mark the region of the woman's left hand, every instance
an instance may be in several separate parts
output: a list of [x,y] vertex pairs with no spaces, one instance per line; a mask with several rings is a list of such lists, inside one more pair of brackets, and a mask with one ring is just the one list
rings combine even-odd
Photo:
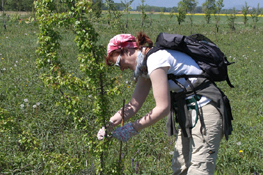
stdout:
[[[106,132],[106,130],[104,126],[98,131],[97,136],[98,140],[102,140],[105,136]],[[113,129],[114,125],[112,121],[111,120],[107,123],[109,124],[106,124],[107,132],[110,133]]]
[[99,131],[97,135],[98,140],[102,140],[104,137],[106,133],[105,131],[105,127],[102,127]]

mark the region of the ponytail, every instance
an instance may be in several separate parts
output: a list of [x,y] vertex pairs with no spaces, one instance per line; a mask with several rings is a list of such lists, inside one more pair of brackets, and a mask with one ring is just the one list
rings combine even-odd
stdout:
[[[150,48],[153,47],[153,43],[151,39],[150,40],[149,36],[142,32],[139,32],[138,34],[137,32],[136,43],[139,49],[142,49],[142,47],[146,46]],[[148,44],[148,46],[146,45],[144,44]]]

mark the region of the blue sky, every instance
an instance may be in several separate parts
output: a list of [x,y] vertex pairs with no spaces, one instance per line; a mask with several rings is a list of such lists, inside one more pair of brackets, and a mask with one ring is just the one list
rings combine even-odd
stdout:
[[[245,5],[245,2],[247,2],[248,6],[257,7],[258,2],[259,3],[259,7],[263,7],[263,3],[262,0],[225,0],[223,2],[224,6],[225,4],[224,8],[228,8],[226,9],[232,8],[234,7],[238,9]],[[145,4],[152,6],[169,7],[177,6],[177,5],[180,0],[145,0]],[[141,2],[141,0],[134,0],[134,1],[131,6],[133,7],[131,8],[136,8]],[[198,4],[198,6],[200,6],[206,1],[204,0],[197,0]],[[114,0],[115,3],[117,3],[121,2],[121,0]],[[259,2],[261,1],[261,3]],[[129,0],[126,0],[127,1]]]

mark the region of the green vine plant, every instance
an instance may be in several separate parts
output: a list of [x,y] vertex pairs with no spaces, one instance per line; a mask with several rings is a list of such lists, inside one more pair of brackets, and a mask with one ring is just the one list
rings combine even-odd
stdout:
[[[92,1],[80,0],[62,0],[67,10],[66,12],[60,12],[56,11],[55,2],[51,0],[35,0],[36,15],[39,26],[38,42],[39,46],[36,51],[38,57],[36,61],[37,67],[43,72],[39,78],[44,82],[45,86],[53,89],[61,93],[61,99],[57,104],[62,106],[65,110],[67,115],[71,117],[74,122],[76,128],[84,133],[81,137],[83,142],[87,143],[88,153],[93,156],[93,165],[96,170],[96,174],[118,174],[119,170],[116,162],[110,163],[105,161],[108,148],[113,142],[105,138],[103,141],[97,141],[96,134],[99,128],[106,125],[106,121],[108,121],[107,111],[109,111],[109,100],[111,96],[119,93],[119,89],[117,85],[113,83],[114,79],[107,78],[107,70],[102,59],[105,57],[105,47],[101,45],[96,44],[99,36],[96,32],[88,18],[87,18],[91,12]],[[61,49],[60,42],[62,39],[59,29],[63,27],[68,29],[72,27],[76,36],[75,41],[79,53],[77,58],[80,64],[80,70],[85,73],[85,78],[81,78],[73,75],[67,72],[59,58],[58,53]],[[46,172],[52,174],[52,162],[55,162],[58,167],[56,174],[64,174],[66,170],[71,173],[75,173],[84,161],[77,158],[72,158],[64,154],[46,153],[43,158],[46,163]],[[87,106],[92,106],[88,115]],[[88,93],[90,98],[85,98]],[[63,159],[66,161],[58,161]],[[89,116],[88,121],[87,116]]]

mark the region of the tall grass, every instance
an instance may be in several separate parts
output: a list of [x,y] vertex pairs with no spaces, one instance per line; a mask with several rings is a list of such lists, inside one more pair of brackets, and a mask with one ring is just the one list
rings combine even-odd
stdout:
[[[87,150],[87,144],[78,138],[83,134],[75,128],[72,117],[66,115],[62,108],[57,103],[61,96],[60,92],[45,87],[38,77],[42,71],[35,68],[36,53],[38,26],[33,23],[27,24],[23,21],[7,22],[7,30],[4,30],[2,21],[0,21],[0,155],[0,174],[45,174],[49,172],[55,173],[62,169],[61,174],[93,174],[92,157]],[[228,57],[229,61],[236,63],[229,67],[229,74],[231,82],[235,85],[234,89],[229,88],[225,82],[217,83],[230,99],[234,117],[233,125],[234,131],[228,141],[222,140],[217,161],[216,174],[244,174],[263,173],[263,166],[262,162],[263,154],[263,79],[262,75],[263,69],[263,18],[260,19],[256,30],[252,29],[252,21],[249,17],[247,26],[243,26],[241,17],[236,20],[236,32],[231,31],[226,24],[226,18],[222,15],[218,34],[216,30],[214,22],[207,24],[202,16],[194,16],[193,33],[200,33],[205,35],[217,44]],[[146,129],[126,143],[123,147],[124,174],[171,174],[172,171],[170,167],[175,138],[166,136],[165,118],[154,125]],[[130,24],[128,29],[123,26],[123,32],[134,34],[142,30],[155,40],[159,32],[176,33],[190,35],[190,23],[189,18],[179,26],[173,17],[170,21],[168,15],[161,19],[158,15],[152,14],[152,24],[149,19],[142,29],[139,15],[131,14],[129,20]],[[69,29],[60,30],[63,37],[61,44],[60,60],[70,72],[77,76],[83,76],[79,70],[78,63],[76,59],[77,50],[73,40],[75,34]],[[117,95],[111,100],[112,107],[108,114],[113,115],[122,105],[122,99],[130,100],[135,85],[132,79],[132,72],[126,71],[122,73],[117,69],[110,73],[112,77],[118,76],[120,83],[126,84],[123,89],[121,95]],[[100,35],[99,44],[106,45],[110,38],[121,32],[110,26],[104,20],[96,20],[93,24]],[[142,108],[131,121],[138,119],[150,111],[155,105],[153,97],[151,93]],[[111,152],[107,157],[107,161],[115,161],[118,154],[119,143],[117,140],[115,145],[110,148]],[[87,114],[86,119],[92,121],[92,110],[87,105]],[[91,98],[88,93],[86,98]]]

